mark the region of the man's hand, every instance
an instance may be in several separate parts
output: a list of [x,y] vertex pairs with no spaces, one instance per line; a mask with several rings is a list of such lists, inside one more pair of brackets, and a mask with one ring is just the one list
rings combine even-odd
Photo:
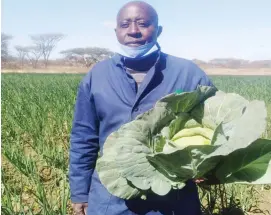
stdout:
[[87,210],[88,204],[86,203],[72,203],[73,212],[75,212],[72,214],[77,215],[87,215]]
[[198,179],[194,179],[194,181],[196,184],[200,184],[200,183],[204,182],[204,179],[200,179],[202,178]]

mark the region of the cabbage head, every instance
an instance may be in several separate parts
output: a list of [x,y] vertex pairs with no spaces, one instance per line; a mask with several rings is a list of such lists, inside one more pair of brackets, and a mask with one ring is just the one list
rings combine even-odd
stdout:
[[151,194],[162,196],[166,195],[173,189],[182,189],[188,180],[202,178],[208,183],[238,183],[261,184],[271,183],[271,140],[261,138],[266,128],[267,111],[264,102],[256,100],[250,101],[235,93],[226,93],[207,86],[199,86],[196,90],[191,92],[173,93],[160,99],[153,108],[140,115],[134,120],[121,126],[118,130],[110,134],[106,140],[101,155],[97,161],[96,168],[100,179],[102,183],[110,193],[124,199],[130,199],[138,197],[145,199]]

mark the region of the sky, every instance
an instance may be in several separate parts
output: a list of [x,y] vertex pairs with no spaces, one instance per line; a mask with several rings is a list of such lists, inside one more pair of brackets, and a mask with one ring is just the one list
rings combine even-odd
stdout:
[[[163,31],[158,41],[163,51],[169,54],[189,59],[195,58],[207,61],[214,58],[240,58],[248,60],[260,60],[271,59],[271,15],[270,11],[271,5],[271,0],[207,0],[203,1],[197,0],[146,0],[145,2],[149,3],[157,10],[159,17],[159,24],[163,26]],[[130,1],[124,0],[22,0],[2,0],[1,27],[2,32],[12,35],[11,48],[15,45],[32,45],[28,35],[44,33],[61,33],[65,34],[65,38],[59,42],[51,56],[53,58],[61,57],[60,51],[71,48],[80,47],[100,47],[107,48],[113,51],[117,50],[117,42],[114,30],[115,24],[115,18],[118,11],[122,5]],[[12,50],[15,55],[14,49]]]

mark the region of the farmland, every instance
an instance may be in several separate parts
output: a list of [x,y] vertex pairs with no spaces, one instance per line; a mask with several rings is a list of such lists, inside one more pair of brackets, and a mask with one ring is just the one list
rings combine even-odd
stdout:
[[[70,205],[68,179],[67,175],[68,169],[69,136],[73,114],[73,107],[76,97],[77,86],[83,75],[77,74],[2,74],[2,197],[2,210],[3,214],[33,214],[56,215],[72,214]],[[223,207],[234,207],[233,202],[238,204],[245,211],[251,213],[255,211],[268,214],[265,210],[271,207],[267,202],[271,202],[271,192],[268,186],[260,186],[229,185],[212,188],[211,195],[201,193],[203,208],[205,212],[211,214],[218,211]],[[219,89],[228,92],[236,92],[250,100],[255,99],[264,100],[266,104],[268,113],[268,125],[264,137],[271,138],[271,76],[211,76],[214,83]],[[220,200],[224,201],[218,204],[212,203]]]

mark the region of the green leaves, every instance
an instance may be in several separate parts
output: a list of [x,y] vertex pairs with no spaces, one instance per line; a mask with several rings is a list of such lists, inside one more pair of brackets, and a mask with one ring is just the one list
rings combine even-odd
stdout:
[[237,182],[245,182],[261,184],[262,183],[271,183],[271,171],[268,170],[270,164],[269,163],[271,159],[271,141],[264,139],[258,139],[247,147],[245,148],[239,149],[228,155],[223,161],[221,165],[220,164],[216,173],[216,177],[221,181],[226,183]]
[[204,178],[208,181],[210,177],[215,176],[222,183],[271,183],[271,169],[269,164],[271,157],[271,141],[259,139],[266,126],[266,111],[264,103],[260,101],[249,101],[239,95],[231,93],[227,94],[210,87],[200,87],[192,92],[187,92],[168,95],[158,101],[154,108],[138,116],[135,120],[124,125],[108,137],[104,145],[103,154],[98,160],[96,165],[101,182],[112,194],[124,199],[128,199],[140,196],[144,199],[148,198],[148,194],[165,195],[172,189],[183,189],[187,180],[195,178]]

